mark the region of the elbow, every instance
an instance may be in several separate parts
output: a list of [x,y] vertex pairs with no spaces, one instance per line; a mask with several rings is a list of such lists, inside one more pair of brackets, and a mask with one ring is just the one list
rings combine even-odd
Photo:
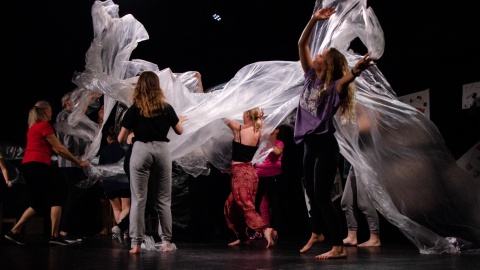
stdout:
[[181,135],[183,132],[183,128],[178,128],[180,129],[176,129],[174,130],[177,135]]

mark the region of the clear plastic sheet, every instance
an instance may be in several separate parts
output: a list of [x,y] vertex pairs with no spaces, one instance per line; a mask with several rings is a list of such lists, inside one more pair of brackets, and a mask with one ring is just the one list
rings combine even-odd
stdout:
[[[458,253],[467,248],[480,244],[480,184],[457,166],[435,125],[414,108],[397,100],[395,93],[379,69],[375,65],[366,70],[355,81],[356,86],[357,122],[343,124],[336,118],[337,137],[342,153],[356,169],[378,211],[390,222],[399,228],[423,254]],[[205,93],[195,93],[190,74],[175,74],[170,69],[158,70],[157,65],[143,60],[129,60],[130,54],[140,41],[148,39],[147,30],[131,15],[118,17],[118,6],[111,1],[96,1],[91,9],[95,35],[86,57],[86,70],[76,75],[73,81],[78,87],[77,91],[93,92],[104,94],[106,119],[117,101],[130,107],[137,74],[143,70],[156,70],[168,101],[175,109],[178,114],[186,115],[188,119],[184,124],[184,133],[179,136],[171,131],[169,135],[172,158],[188,173],[195,176],[208,173],[208,162],[220,170],[228,168],[230,164],[232,133],[221,119],[225,117],[241,121],[242,112],[257,106],[263,108],[266,117],[259,149],[264,149],[271,131],[296,109],[303,84],[303,73],[299,62],[277,61],[258,62],[245,66],[219,90]],[[337,5],[337,12],[329,20],[317,25],[312,38],[312,53],[316,54],[331,46],[343,51],[351,67],[362,56],[349,49],[350,42],[358,37],[374,58],[381,58],[384,48],[384,38],[382,29],[372,9],[367,7],[366,0],[348,0],[332,1],[316,1],[314,10],[321,6]],[[94,141],[84,158],[92,159],[100,144],[101,133],[86,123],[78,125],[87,119],[79,114],[73,114],[70,125],[85,128],[82,132]],[[87,186],[102,177],[123,172],[121,163],[102,167],[91,165],[88,171],[90,178]],[[261,162],[269,152],[259,150],[255,156],[253,162]],[[77,104],[74,109],[83,108],[83,104]]]

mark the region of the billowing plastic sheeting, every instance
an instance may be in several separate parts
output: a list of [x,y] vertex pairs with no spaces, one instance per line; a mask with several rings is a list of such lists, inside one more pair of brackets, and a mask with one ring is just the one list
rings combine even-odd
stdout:
[[[399,228],[423,254],[458,253],[480,243],[480,184],[457,166],[436,126],[414,108],[398,101],[395,93],[377,66],[372,66],[356,79],[356,96],[357,119],[352,123],[342,123],[336,118],[336,135],[342,153],[354,167],[379,212],[390,222]],[[242,112],[257,106],[263,108],[266,117],[259,149],[267,146],[268,136],[274,128],[296,109],[303,84],[303,73],[299,62],[275,61],[253,63],[244,67],[220,90],[204,93],[194,93],[186,79],[192,77],[174,73],[169,69],[159,70],[155,64],[142,60],[129,60],[130,53],[140,41],[148,39],[148,35],[142,25],[131,15],[118,18],[118,6],[111,1],[96,1],[92,8],[95,36],[86,58],[86,71],[76,74],[74,81],[78,87],[77,91],[93,92],[104,94],[106,119],[116,101],[129,107],[132,103],[132,94],[138,73],[144,70],[156,71],[168,100],[179,114],[186,115],[188,119],[184,124],[184,133],[179,136],[171,131],[168,136],[171,140],[169,144],[173,159],[188,173],[195,176],[208,173],[208,162],[220,170],[230,167],[232,133],[222,121],[223,117],[241,121]],[[358,37],[374,58],[381,58],[384,48],[384,38],[382,29],[372,9],[366,7],[366,0],[327,1],[315,2],[314,11],[321,6],[337,5],[336,12],[329,20],[317,23],[312,40],[312,53],[316,54],[332,46],[343,52],[351,67],[362,56],[349,49],[350,42]],[[112,166],[90,166],[88,173],[92,179],[121,172],[122,165]],[[99,149],[101,133],[93,127],[85,132],[94,141],[84,158],[91,159]],[[269,152],[259,150],[254,158],[253,163],[261,162]],[[87,119],[77,112],[68,123],[79,123]],[[77,104],[74,109],[84,108],[84,104]],[[84,97],[81,102],[89,102]]]

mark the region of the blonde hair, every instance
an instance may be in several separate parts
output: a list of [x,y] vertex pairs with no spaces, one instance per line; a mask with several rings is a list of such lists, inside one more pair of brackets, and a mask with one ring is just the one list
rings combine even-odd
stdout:
[[34,106],[30,109],[28,116],[28,126],[29,128],[34,124],[39,121],[46,119],[45,109],[51,108],[50,103],[44,100],[41,100],[36,102]]
[[254,130],[255,132],[259,131],[263,124],[263,119],[261,109],[257,107],[254,108],[247,111],[246,112],[251,120],[254,122]]
[[67,101],[69,101],[72,93],[72,91],[70,91],[66,93],[62,96],[61,100],[62,108],[66,108],[67,104]]
[[152,71],[143,71],[139,77],[135,88],[133,97],[133,101],[139,108],[142,116],[151,118],[160,115],[167,105],[165,95],[160,87],[160,83],[157,74]]
[[[344,55],[341,52],[334,48],[330,48],[327,53],[325,58],[325,62],[327,69],[325,83],[327,86],[339,79],[349,72],[348,62]],[[353,122],[355,118],[354,98],[355,92],[353,83],[350,83],[347,87],[348,92],[346,97],[340,104],[340,119],[342,124],[349,122]]]

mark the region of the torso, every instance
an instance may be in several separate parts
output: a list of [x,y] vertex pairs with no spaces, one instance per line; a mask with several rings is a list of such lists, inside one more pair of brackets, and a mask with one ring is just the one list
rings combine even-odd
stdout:
[[[232,164],[242,163],[247,162],[250,162],[258,147],[260,136],[260,132],[258,131],[255,132],[253,126],[244,126],[240,125],[239,131],[234,134],[234,140],[232,144],[233,149],[232,150]],[[240,161],[234,159],[237,159],[238,151],[241,151],[240,155],[244,158],[244,160]],[[244,155],[245,153],[248,157],[248,158]],[[250,159],[248,161],[246,159]]]

